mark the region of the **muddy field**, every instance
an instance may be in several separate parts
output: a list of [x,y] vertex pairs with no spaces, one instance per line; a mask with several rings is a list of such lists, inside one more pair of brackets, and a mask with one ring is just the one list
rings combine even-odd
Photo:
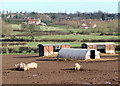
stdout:
[[[34,55],[3,55],[2,60],[2,74],[3,84],[118,84],[119,80],[118,79],[118,63],[119,61],[83,61],[56,61],[57,59],[53,57],[51,57],[41,58]],[[36,69],[31,69],[28,71],[18,71],[14,69],[14,65],[20,62],[28,63],[31,62],[35,62],[38,64],[38,68]],[[82,67],[80,71],[75,71],[74,68],[74,64],[77,62],[82,66]],[[110,60],[112,58],[118,58],[116,57],[110,57]],[[109,57],[104,57],[108,59]],[[103,56],[102,58],[104,58]]]

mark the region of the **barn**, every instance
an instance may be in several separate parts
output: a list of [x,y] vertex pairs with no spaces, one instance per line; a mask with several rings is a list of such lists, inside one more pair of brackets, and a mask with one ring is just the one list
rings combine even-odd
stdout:
[[62,44],[40,44],[38,45],[39,49],[39,56],[45,56],[52,55],[56,52],[57,52],[62,48],[70,48],[70,44],[66,43]]
[[106,53],[115,54],[115,44],[113,43],[84,43],[83,45],[82,43],[82,48],[91,49],[96,49],[96,50],[101,52],[102,53]]
[[81,49],[67,48],[62,48],[58,53],[57,57],[58,59],[61,58],[74,59],[84,60],[89,59],[99,59],[100,57],[99,52],[97,50],[93,49]]

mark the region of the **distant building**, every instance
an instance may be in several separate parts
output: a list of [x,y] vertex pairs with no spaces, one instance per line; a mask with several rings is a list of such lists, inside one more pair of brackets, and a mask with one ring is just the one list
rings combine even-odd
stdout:
[[83,23],[80,27],[82,29],[88,29],[88,25]]
[[11,19],[12,18],[16,16],[16,14],[14,13],[9,13]]
[[8,15],[7,18],[8,20],[10,17],[10,15]]
[[41,24],[41,20],[39,18],[37,19],[33,18],[35,19],[32,19],[28,18],[28,24],[39,24],[37,25]]
[[92,27],[93,29],[97,27],[96,23],[95,25],[94,23]]

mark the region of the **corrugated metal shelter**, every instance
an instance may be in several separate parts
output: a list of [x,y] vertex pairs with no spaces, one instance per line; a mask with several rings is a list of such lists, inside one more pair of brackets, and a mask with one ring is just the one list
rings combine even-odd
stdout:
[[58,52],[61,48],[70,48],[70,44],[66,43],[67,44],[40,44],[38,45],[39,49],[39,56],[46,56],[54,54],[54,52]]
[[83,45],[82,43],[82,48],[91,49],[96,49],[96,50],[101,52],[102,53],[106,53],[115,54],[115,44],[113,43],[84,43]]
[[97,50],[93,49],[81,49],[67,48],[62,48],[58,53],[57,58],[62,58],[75,59],[85,60],[88,59],[95,59],[100,58],[99,52]]

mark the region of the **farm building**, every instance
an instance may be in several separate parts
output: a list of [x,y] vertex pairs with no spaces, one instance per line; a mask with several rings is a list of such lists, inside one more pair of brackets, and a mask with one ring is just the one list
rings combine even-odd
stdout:
[[101,52],[102,53],[106,53],[115,54],[115,44],[113,43],[84,43],[83,45],[82,43],[82,48],[91,49],[96,49],[96,50]]
[[88,25],[83,23],[80,27],[82,28],[80,29],[88,29]]
[[61,48],[70,48],[70,44],[40,44],[38,45],[39,49],[39,56],[46,56],[54,54],[54,52],[58,52]]
[[84,60],[89,59],[99,59],[100,57],[99,52],[97,50],[93,49],[80,49],[68,48],[65,48],[61,49],[58,53],[57,58],[61,58],[74,59]]
[[39,24],[41,24],[41,20],[39,18],[37,19],[33,18],[35,19],[32,19],[28,18],[28,24],[36,24],[34,23]]

